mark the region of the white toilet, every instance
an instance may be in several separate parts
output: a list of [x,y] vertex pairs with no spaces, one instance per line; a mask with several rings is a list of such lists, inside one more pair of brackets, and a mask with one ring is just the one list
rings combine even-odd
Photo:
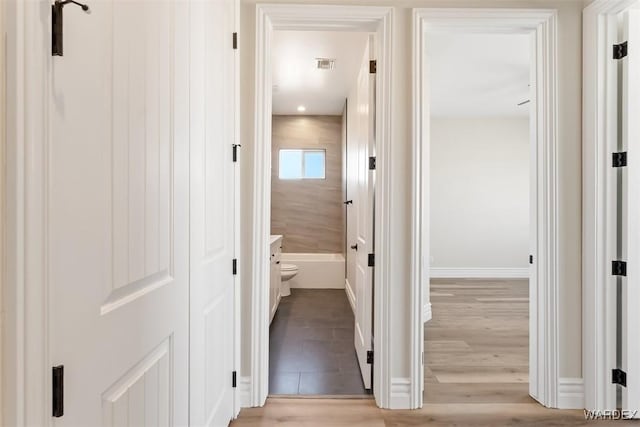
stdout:
[[289,280],[296,276],[298,272],[298,266],[291,264],[281,264],[281,293],[280,291],[281,296],[289,296],[291,292],[290,291],[290,287]]

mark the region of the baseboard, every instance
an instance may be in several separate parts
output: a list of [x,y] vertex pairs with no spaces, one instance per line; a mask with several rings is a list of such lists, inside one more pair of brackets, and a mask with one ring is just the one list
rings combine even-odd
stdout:
[[529,268],[430,268],[429,272],[430,278],[529,278]]
[[391,378],[391,389],[390,396],[389,409],[411,409],[411,383],[410,378]]
[[352,288],[348,280],[349,279],[345,279],[345,291],[347,295],[347,297],[353,312],[355,315],[355,296],[353,292]]
[[584,402],[584,380],[581,378],[559,378],[558,389],[558,402],[557,400],[558,409],[582,409],[585,407]]
[[422,314],[423,322],[427,322],[432,319],[432,308],[431,303],[428,303],[423,305],[423,312]]
[[239,387],[238,391],[240,403],[240,408],[246,408],[251,407],[251,377],[239,377]]

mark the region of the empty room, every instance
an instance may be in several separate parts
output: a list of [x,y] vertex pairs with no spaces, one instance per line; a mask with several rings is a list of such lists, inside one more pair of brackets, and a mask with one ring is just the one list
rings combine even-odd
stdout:
[[532,146],[530,124],[531,99],[530,64],[531,41],[527,35],[507,34],[432,34],[428,42],[430,105],[430,294],[432,317],[425,327],[425,403],[530,403],[528,383],[529,275],[531,223],[530,218],[530,151]]

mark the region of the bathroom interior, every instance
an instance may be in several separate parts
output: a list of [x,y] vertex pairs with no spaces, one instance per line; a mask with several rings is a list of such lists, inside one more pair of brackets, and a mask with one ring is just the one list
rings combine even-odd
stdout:
[[349,147],[356,131],[351,129],[349,122],[356,112],[349,109],[363,66],[369,63],[369,34],[352,32],[275,31],[272,54],[273,72],[271,178],[271,247],[269,389],[270,395],[332,395],[370,397],[371,384],[366,389],[354,344],[355,291],[347,278],[355,276],[355,243],[347,225],[354,227],[358,199],[352,184],[357,178],[358,151]]

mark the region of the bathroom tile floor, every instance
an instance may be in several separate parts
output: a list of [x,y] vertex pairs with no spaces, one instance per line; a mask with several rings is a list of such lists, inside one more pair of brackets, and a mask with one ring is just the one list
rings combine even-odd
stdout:
[[283,297],[270,327],[270,350],[269,391],[271,395],[368,395],[363,385],[354,347],[354,317],[344,290],[338,289],[292,289],[289,297]]

